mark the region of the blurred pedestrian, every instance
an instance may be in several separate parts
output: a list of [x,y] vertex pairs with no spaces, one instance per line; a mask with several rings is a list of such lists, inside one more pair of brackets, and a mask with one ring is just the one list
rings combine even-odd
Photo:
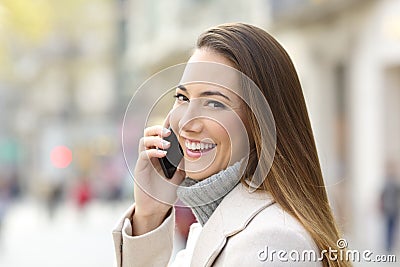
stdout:
[[90,182],[88,176],[84,175],[83,175],[79,178],[78,182],[73,189],[73,196],[76,203],[79,209],[79,210],[83,210],[90,201],[92,198],[92,190]]
[[48,192],[46,201],[47,203],[48,214],[50,219],[54,219],[55,213],[57,209],[61,203],[63,199],[63,195],[64,185],[60,182],[56,182],[58,183],[50,184],[48,186]]
[[11,190],[9,180],[3,176],[0,176],[0,234],[1,236],[2,227],[5,217],[11,201]]
[[395,239],[399,216],[400,206],[400,186],[398,182],[394,163],[388,163],[386,167],[386,172],[385,183],[381,195],[381,205],[383,214],[385,218],[386,234],[386,250],[389,252],[393,251],[395,243]]

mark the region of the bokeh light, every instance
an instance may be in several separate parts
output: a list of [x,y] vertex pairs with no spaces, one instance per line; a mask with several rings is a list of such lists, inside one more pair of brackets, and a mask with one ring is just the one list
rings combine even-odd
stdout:
[[54,167],[59,168],[64,168],[68,167],[72,160],[72,153],[70,149],[68,147],[64,146],[57,146],[52,149],[50,157],[52,163]]

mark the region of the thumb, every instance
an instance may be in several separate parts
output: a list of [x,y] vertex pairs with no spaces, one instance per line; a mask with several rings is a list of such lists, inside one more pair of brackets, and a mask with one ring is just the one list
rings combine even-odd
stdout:
[[173,184],[178,185],[180,185],[185,178],[186,177],[186,173],[182,170],[181,170],[178,168],[173,176],[170,180]]

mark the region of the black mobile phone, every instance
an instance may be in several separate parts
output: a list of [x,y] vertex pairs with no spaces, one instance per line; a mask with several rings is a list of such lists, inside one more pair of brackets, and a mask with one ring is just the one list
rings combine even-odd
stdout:
[[167,153],[165,157],[159,159],[160,164],[166,177],[166,178],[171,179],[174,174],[176,170],[179,163],[183,157],[183,151],[174,132],[173,132],[171,128],[168,129],[172,132],[169,136],[164,138],[164,140],[166,140],[170,142],[170,146],[167,150]]

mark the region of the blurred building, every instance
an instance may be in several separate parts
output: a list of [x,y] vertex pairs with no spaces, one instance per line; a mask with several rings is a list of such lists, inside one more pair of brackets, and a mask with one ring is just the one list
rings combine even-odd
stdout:
[[284,46],[292,57],[300,76],[316,137],[320,158],[331,199],[342,227],[350,238],[354,240],[353,247],[373,249],[381,246],[380,242],[382,234],[378,203],[385,176],[385,162],[391,160],[400,165],[400,2],[395,0],[374,1],[370,0],[344,0],[326,1],[288,0],[271,0],[271,10],[273,17],[271,31]]
[[255,0],[250,2],[243,0],[220,0],[216,1],[182,0],[170,1],[154,0],[148,1],[133,0],[127,1],[128,19],[127,48],[124,58],[125,70],[130,73],[127,83],[126,91],[127,96],[132,96],[132,91],[151,75],[167,67],[187,61],[194,47],[198,35],[207,28],[223,23],[235,21],[241,21],[264,26],[268,23],[268,2],[263,0]]
[[[120,106],[124,107],[126,103],[119,103],[119,78],[118,71],[120,47],[119,43],[123,38],[120,31],[120,7],[117,1],[41,1],[37,2],[4,0],[0,5],[0,121],[1,125],[0,138],[0,147],[3,152],[3,147],[12,152],[7,152],[7,161],[0,159],[0,168],[7,162],[15,166],[26,194],[46,195],[54,184],[64,183],[67,187],[84,175],[88,175],[102,189],[108,181],[99,181],[99,172],[105,173],[107,166],[113,165],[110,161],[120,161],[121,165],[115,176],[126,176],[123,161],[118,156],[120,144],[120,126],[122,118]],[[62,145],[72,150],[73,158],[71,165],[64,169],[56,168],[49,159],[53,148]]]

